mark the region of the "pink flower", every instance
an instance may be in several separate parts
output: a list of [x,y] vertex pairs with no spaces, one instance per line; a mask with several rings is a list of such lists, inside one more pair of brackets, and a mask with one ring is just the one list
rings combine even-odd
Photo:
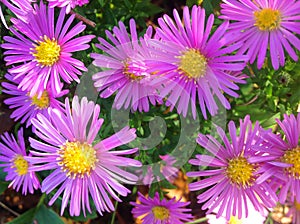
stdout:
[[243,45],[238,51],[240,54],[247,53],[250,58],[250,63],[253,63],[257,58],[257,67],[262,68],[268,50],[270,53],[273,69],[277,69],[285,64],[285,51],[293,60],[297,61],[298,57],[294,49],[295,48],[300,50],[300,41],[295,34],[300,34],[300,12],[300,2],[297,0],[259,0],[255,1],[247,0],[240,1],[236,0],[223,0],[223,4],[221,4],[221,14],[220,18],[230,20],[228,36],[235,41],[242,43]]
[[36,93],[40,98],[49,83],[54,93],[60,93],[62,84],[60,78],[69,84],[73,80],[79,82],[78,75],[81,75],[81,71],[86,71],[87,69],[81,61],[72,57],[73,52],[84,50],[90,47],[87,43],[95,36],[89,35],[73,38],[84,30],[86,26],[80,22],[70,29],[70,26],[74,19],[74,15],[70,16],[66,22],[65,19],[66,14],[65,9],[61,9],[56,24],[54,22],[54,9],[46,7],[41,1],[40,6],[36,5],[34,13],[28,13],[29,22],[26,23],[18,19],[11,19],[15,24],[11,31],[16,37],[6,36],[4,38],[5,42],[0,46],[5,49],[4,58],[7,66],[12,65],[14,66],[7,71],[16,79],[23,78],[18,87],[24,91],[29,91],[32,98]]
[[109,196],[111,196],[114,200],[121,201],[118,194],[124,197],[131,191],[120,183],[131,184],[135,184],[138,178],[122,168],[137,167],[141,166],[140,161],[125,157],[134,153],[138,150],[137,148],[125,150],[113,150],[115,148],[128,143],[136,138],[135,129],[131,129],[126,127],[108,138],[97,141],[95,140],[103,123],[103,119],[99,119],[100,107],[84,97],[80,102],[76,95],[72,101],[72,108],[67,97],[65,101],[65,110],[61,111],[54,108],[48,109],[49,116],[47,117],[42,114],[38,114],[36,119],[32,119],[32,124],[36,129],[35,133],[41,140],[30,138],[29,140],[33,149],[31,152],[33,156],[28,160],[36,166],[32,170],[36,171],[51,170],[50,175],[45,178],[42,183],[42,192],[49,193],[57,189],[49,202],[51,206],[62,193],[61,215],[70,201],[70,207],[69,211],[71,216],[80,216],[81,210],[85,216],[87,210],[91,213],[90,197],[97,210],[101,214],[105,211],[109,212],[114,210],[114,206]]
[[16,140],[13,135],[8,134],[7,132],[2,135],[1,138],[4,143],[0,143],[0,167],[4,167],[3,171],[7,173],[6,181],[11,181],[8,187],[12,187],[18,192],[22,185],[22,192],[25,196],[29,190],[32,195],[39,187],[40,189],[40,184],[35,172],[31,171],[32,165],[29,161],[31,155],[27,156],[23,134],[23,129],[18,130],[18,139]]

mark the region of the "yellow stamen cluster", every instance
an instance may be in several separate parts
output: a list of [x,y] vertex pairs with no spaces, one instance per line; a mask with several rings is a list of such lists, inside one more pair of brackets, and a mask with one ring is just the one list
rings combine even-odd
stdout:
[[49,96],[47,91],[45,91],[47,90],[43,91],[42,95],[39,99],[37,94],[35,95],[31,98],[32,102],[32,104],[36,106],[36,107],[40,109],[44,109],[49,107],[50,101]]
[[169,213],[170,213],[168,209],[166,207],[160,206],[156,206],[152,208],[152,212],[156,220],[167,220],[169,217]]
[[28,172],[28,163],[24,158],[22,155],[18,155],[14,157],[13,162],[13,168],[16,168],[16,172],[17,172],[19,176],[26,175]]
[[194,49],[190,49],[186,51],[182,53],[182,55],[178,57],[180,59],[179,64],[179,71],[183,73],[186,76],[191,79],[197,79],[204,76],[206,73],[207,65],[207,61],[206,57],[201,54],[198,50]]
[[66,172],[67,172],[67,176],[69,176],[72,178],[80,177],[82,178],[86,175],[90,175],[90,172],[95,169],[96,163],[98,160],[96,156],[96,150],[90,145],[86,143],[81,143],[77,141],[78,142],[68,142],[64,144],[66,145],[61,146],[59,151],[57,152],[60,156],[58,160],[58,165],[61,166],[62,170]]
[[236,184],[240,186],[245,187],[251,185],[254,178],[253,179],[254,166],[247,161],[247,159],[242,156],[240,156],[229,160],[228,165],[226,170],[226,174],[227,176],[233,184]]
[[300,179],[300,148],[299,146],[293,149],[287,150],[283,156],[282,155],[281,161],[290,164],[294,165],[293,166],[285,168],[286,172],[290,175],[297,179]]
[[32,53],[35,58],[35,59],[42,67],[47,66],[51,66],[59,60],[60,56],[61,48],[60,46],[54,38],[52,40],[50,39],[46,36],[44,36],[43,41],[37,41],[38,45],[35,45],[34,52]]
[[281,14],[279,10],[269,9],[271,8],[267,8],[257,11],[254,12],[255,23],[254,25],[258,27],[260,31],[271,31],[275,29],[279,28],[281,21]]

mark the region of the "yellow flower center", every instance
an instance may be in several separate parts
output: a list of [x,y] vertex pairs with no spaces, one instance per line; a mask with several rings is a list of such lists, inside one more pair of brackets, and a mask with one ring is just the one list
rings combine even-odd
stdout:
[[194,49],[190,49],[186,51],[182,53],[182,55],[178,57],[180,59],[179,66],[179,71],[180,71],[186,76],[191,79],[197,79],[204,76],[206,74],[207,64],[207,60],[198,50]]
[[242,221],[235,216],[231,216],[229,222],[228,220],[228,224],[242,224]]
[[297,179],[300,179],[300,148],[299,146],[295,148],[290,150],[287,150],[281,159],[281,161],[290,164],[294,165],[293,166],[285,168],[286,172],[292,176]]
[[160,206],[156,206],[152,208],[152,211],[156,220],[167,220],[169,217],[169,211],[166,207]]
[[226,171],[227,176],[231,181],[232,183],[243,186],[243,187],[248,186],[250,185],[253,179],[253,173],[254,169],[253,165],[248,162],[245,157],[239,156],[241,157],[232,158],[234,159],[229,160],[228,165]]
[[31,99],[32,100],[32,104],[36,106],[37,108],[42,109],[48,108],[50,103],[48,92],[46,91],[47,90],[43,91],[42,95],[39,99],[38,96],[38,94],[34,95]]
[[75,178],[78,176],[82,178],[83,178],[85,174],[90,175],[91,170],[95,170],[95,165],[98,160],[96,156],[96,150],[90,145],[86,143],[81,143],[77,141],[78,142],[66,142],[65,145],[61,146],[59,152],[58,150],[58,154],[61,155],[57,165],[61,166],[61,167],[63,171],[67,172],[67,176],[70,176],[71,178]]
[[258,27],[260,30],[265,31],[271,31],[278,28],[280,26],[281,18],[281,14],[279,10],[275,10],[268,8],[263,9],[258,11],[254,11],[255,23],[254,25]]
[[15,169],[16,167],[16,172],[17,172],[19,176],[26,175],[28,172],[28,163],[24,158],[22,155],[17,155],[13,160],[14,165],[13,166]]
[[38,45],[34,45],[35,47],[35,51],[33,54],[34,57],[35,55],[35,59],[42,67],[47,66],[51,66],[59,60],[60,56],[61,49],[60,45],[58,45],[57,41],[53,38],[52,40],[50,39],[46,36],[44,36],[43,41],[37,41],[38,43]]

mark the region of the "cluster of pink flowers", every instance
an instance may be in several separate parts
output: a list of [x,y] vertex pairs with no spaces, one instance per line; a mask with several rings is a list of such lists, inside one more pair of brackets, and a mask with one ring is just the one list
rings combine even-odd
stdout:
[[[9,68],[5,77],[8,81],[2,83],[4,93],[12,96],[4,101],[14,111],[10,117],[31,127],[37,138],[29,138],[31,150],[26,151],[22,128],[18,134],[18,142],[12,135],[5,133],[0,144],[0,165],[7,174],[6,179],[14,189],[32,193],[39,188],[47,194],[55,191],[49,203],[50,206],[62,195],[61,216],[70,202],[69,212],[72,217],[92,212],[91,199],[98,213],[115,211],[112,200],[121,201],[120,196],[126,197],[131,191],[123,184],[136,184],[140,178],[126,169],[142,166],[141,162],[129,157],[137,154],[138,148],[113,150],[136,139],[135,129],[127,127],[107,138],[99,140],[97,136],[104,120],[99,118],[100,106],[84,97],[80,99],[75,95],[71,100],[66,96],[63,104],[59,99],[70,93],[64,87],[73,81],[80,83],[79,78],[87,69],[83,62],[73,57],[72,53],[87,50],[94,35],[80,35],[87,27],[81,22],[74,24],[75,14],[68,15],[74,7],[86,5],[89,0],[48,0],[48,5],[30,0],[0,0],[17,17],[11,19],[10,36],[5,36],[1,47],[4,51],[4,60]],[[115,95],[113,106],[117,109],[129,108],[133,111],[146,112],[153,106],[164,103],[185,117],[190,113],[196,119],[199,110],[205,119],[218,113],[218,101],[227,109],[231,108],[229,97],[238,97],[239,84],[245,84],[247,76],[242,72],[247,63],[256,63],[259,70],[267,63],[266,54],[270,54],[272,68],[277,69],[285,64],[286,52],[294,61],[298,60],[295,49],[300,50],[300,41],[295,34],[300,34],[300,2],[293,0],[265,0],[249,1],[223,0],[220,18],[225,20],[214,30],[214,14],[207,15],[203,8],[195,6],[190,10],[184,6],[182,19],[177,10],[173,10],[173,19],[166,15],[158,19],[158,28],[149,27],[143,37],[138,36],[135,20],[130,19],[128,32],[123,21],[106,33],[107,39],[99,37],[97,46],[103,53],[92,53],[93,64],[102,69],[91,77],[102,99]],[[221,127],[217,127],[218,139],[210,135],[198,134],[197,143],[208,151],[210,155],[202,154],[188,162],[193,165],[198,166],[199,170],[186,173],[190,177],[196,177],[198,181],[188,184],[191,191],[203,191],[198,197],[198,202],[203,204],[202,208],[209,214],[216,213],[215,219],[223,218],[228,221],[234,218],[239,220],[248,218],[248,208],[260,213],[264,219],[266,212],[280,202],[300,203],[300,114],[295,115],[285,115],[282,121],[276,120],[282,134],[263,129],[257,121],[253,127],[249,115],[240,121],[239,130],[232,120],[228,125],[229,138]],[[185,208],[189,203],[174,199],[161,199],[157,193],[152,199],[139,194],[138,202],[132,202],[133,208],[132,213],[136,218],[143,215],[142,223],[179,224],[192,220],[191,209]],[[178,170],[174,165],[177,161],[168,155],[160,157],[166,163],[162,167],[162,176],[171,181]],[[159,181],[160,177],[154,177],[153,170],[149,169],[143,184],[151,184],[155,178]],[[40,184],[35,172],[50,170],[50,174]],[[57,18],[54,7],[60,7]],[[2,22],[8,27],[0,10]]]

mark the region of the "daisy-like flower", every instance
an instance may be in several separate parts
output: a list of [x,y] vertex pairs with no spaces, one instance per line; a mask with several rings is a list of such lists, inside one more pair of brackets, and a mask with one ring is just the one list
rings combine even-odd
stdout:
[[207,119],[206,108],[212,116],[217,113],[218,107],[213,96],[216,96],[225,108],[229,109],[230,105],[228,101],[222,93],[226,93],[236,98],[239,95],[233,91],[240,88],[234,83],[244,83],[244,76],[239,73],[245,66],[248,57],[243,55],[230,55],[239,48],[243,44],[239,43],[225,47],[228,40],[223,36],[227,30],[229,23],[225,22],[219,26],[211,36],[210,35],[214,21],[214,14],[209,15],[207,22],[205,19],[205,10],[194,5],[190,16],[188,6],[183,9],[183,19],[184,23],[183,25],[177,11],[173,10],[175,24],[169,16],[165,15],[158,20],[159,26],[156,30],[156,36],[161,40],[152,40],[148,42],[153,48],[154,59],[146,63],[150,68],[147,72],[153,72],[156,77],[152,83],[161,83],[164,87],[159,91],[161,97],[167,97],[167,103],[173,109],[177,104],[177,112],[186,115],[190,106],[194,119],[196,116],[196,97],[199,101],[199,104],[204,117]]
[[39,98],[49,83],[53,91],[57,93],[61,91],[61,86],[60,76],[65,82],[69,83],[73,80],[79,82],[78,75],[81,75],[81,71],[86,71],[87,69],[82,62],[72,57],[72,52],[83,50],[89,48],[88,42],[95,36],[88,35],[71,39],[83,31],[86,27],[81,22],[70,29],[70,26],[74,19],[74,15],[70,16],[65,22],[66,9],[61,9],[56,25],[54,22],[54,9],[46,7],[41,1],[40,6],[34,5],[35,12],[27,14],[30,21],[27,23],[17,19],[11,19],[18,31],[12,28],[11,31],[16,37],[4,36],[5,43],[0,46],[8,51],[4,51],[6,65],[15,65],[7,71],[14,76],[14,79],[23,78],[18,87],[23,90],[30,91],[31,98],[37,93]]
[[246,53],[249,55],[250,63],[252,63],[257,59],[257,67],[262,69],[266,56],[267,50],[269,50],[271,58],[272,65],[274,69],[278,69],[279,65],[284,67],[285,61],[285,50],[293,60],[297,61],[298,57],[293,47],[300,50],[300,41],[295,34],[300,34],[299,25],[300,27],[300,2],[295,0],[283,0],[279,1],[271,0],[262,0],[256,1],[246,0],[242,1],[232,0],[223,0],[224,4],[221,4],[221,14],[220,18],[235,21],[229,26],[230,34],[237,41],[241,41],[244,46],[240,48],[239,53]]
[[249,116],[246,116],[244,120],[240,120],[240,134],[237,136],[237,129],[233,121],[230,121],[228,125],[231,143],[221,127],[217,127],[217,131],[224,144],[224,146],[212,136],[200,134],[197,140],[198,144],[210,152],[214,156],[206,155],[197,155],[195,159],[188,161],[193,165],[214,168],[212,169],[189,172],[186,174],[190,177],[209,177],[190,184],[189,189],[193,191],[209,188],[197,197],[199,203],[205,202],[202,208],[203,210],[208,209],[207,214],[211,213],[218,206],[220,206],[217,212],[217,218],[221,217],[224,211],[228,222],[232,216],[236,216],[239,220],[243,217],[248,217],[248,207],[253,205],[256,211],[263,212],[265,207],[270,208],[274,206],[278,198],[267,181],[257,184],[256,180],[260,176],[256,174],[261,166],[263,162],[256,162],[264,159],[263,154],[260,154],[252,149],[253,144],[261,145],[263,141],[261,135],[266,131],[262,129],[257,122],[253,128]]
[[187,202],[176,201],[175,197],[169,200],[165,199],[160,200],[159,194],[156,192],[154,198],[146,197],[139,192],[138,191],[139,199],[140,203],[131,202],[131,205],[136,206],[132,210],[134,217],[137,218],[143,216],[142,221],[143,224],[182,224],[188,222],[192,220],[191,209],[184,208],[191,203]]
[[296,118],[293,114],[289,116],[285,114],[283,121],[277,119],[277,123],[284,133],[284,139],[281,135],[275,134],[271,132],[267,133],[263,136],[267,143],[267,147],[263,151],[263,147],[258,147],[259,150],[269,154],[265,157],[269,162],[263,166],[261,172],[264,174],[256,181],[259,183],[269,179],[271,176],[281,181],[281,183],[279,187],[280,191],[279,196],[279,202],[284,204],[290,194],[290,201],[296,200],[296,202],[300,203],[300,149],[299,141],[300,135],[300,114],[299,112]]
[[147,31],[144,39],[140,38],[140,43],[137,35],[135,22],[132,18],[130,21],[130,37],[123,23],[119,21],[119,27],[113,27],[113,34],[108,31],[106,32],[107,36],[111,41],[113,46],[102,38],[98,38],[100,44],[95,45],[106,54],[91,54],[91,57],[95,59],[93,64],[97,66],[106,69],[93,75],[94,85],[100,93],[100,97],[106,98],[117,92],[113,106],[117,109],[124,107],[126,110],[129,106],[134,111],[139,110],[140,112],[145,111],[145,112],[149,111],[149,102],[154,105],[155,105],[157,101],[162,102],[157,96],[156,90],[150,83],[152,78],[151,74],[147,72],[147,66],[144,59],[150,59],[149,47],[146,40],[150,38],[152,34],[152,30],[150,27]]
[[48,0],[50,8],[51,7],[66,7],[66,12],[68,13],[74,8],[77,6],[81,6],[80,7],[84,5],[89,3],[89,0]]
[[130,142],[136,138],[135,129],[130,129],[126,127],[112,136],[100,141],[94,141],[103,123],[103,119],[98,119],[100,111],[99,105],[95,105],[92,101],[88,102],[86,97],[82,98],[81,103],[76,95],[72,102],[72,108],[70,108],[69,99],[65,99],[65,111],[63,112],[54,108],[48,108],[49,117],[46,117],[42,114],[38,114],[36,119],[32,119],[32,124],[36,129],[35,134],[43,141],[40,141],[30,138],[31,147],[36,150],[30,152],[34,157],[30,158],[30,162],[35,165],[34,171],[49,170],[53,170],[52,173],[43,180],[41,189],[48,194],[57,188],[49,203],[51,206],[63,192],[61,210],[62,215],[70,200],[70,207],[69,211],[72,216],[79,216],[82,209],[84,216],[86,213],[86,209],[91,212],[89,198],[91,197],[97,210],[101,215],[103,211],[114,211],[114,206],[109,196],[118,201],[121,201],[117,193],[122,196],[126,196],[130,191],[120,183],[135,184],[138,178],[122,168],[135,167],[142,166],[140,162],[124,156],[137,152],[137,148],[125,150],[111,150],[117,147]]
[[42,96],[38,98],[37,94],[32,97],[31,98],[28,91],[24,91],[18,88],[18,85],[20,81],[20,77],[18,80],[14,80],[11,74],[6,74],[5,77],[8,80],[12,82],[10,83],[6,82],[2,82],[2,86],[5,88],[1,91],[12,96],[4,101],[5,104],[9,105],[9,108],[14,110],[10,117],[16,121],[18,120],[22,123],[26,123],[26,127],[29,127],[31,124],[31,119],[36,117],[37,114],[40,113],[44,114],[45,116],[49,116],[47,111],[49,107],[53,108],[62,109],[62,103],[56,99],[68,93],[68,90],[62,90],[59,94],[52,92],[52,90],[49,86],[43,91]]
[[[32,12],[33,10],[31,3],[36,1],[34,0],[0,0],[1,4],[2,3],[9,9],[21,20],[25,22],[28,22],[28,18],[27,16],[28,12]],[[8,27],[2,12],[1,5],[0,7],[0,16],[1,20],[6,27],[7,29]]]
[[3,171],[8,173],[5,180],[10,181],[9,187],[13,187],[18,192],[22,185],[22,194],[26,195],[28,191],[32,194],[36,190],[40,187],[39,181],[35,173],[29,170],[32,165],[27,159],[31,156],[27,156],[23,134],[23,129],[18,130],[18,139],[16,140],[13,135],[6,132],[1,137],[3,143],[0,143],[0,167],[4,167]]

